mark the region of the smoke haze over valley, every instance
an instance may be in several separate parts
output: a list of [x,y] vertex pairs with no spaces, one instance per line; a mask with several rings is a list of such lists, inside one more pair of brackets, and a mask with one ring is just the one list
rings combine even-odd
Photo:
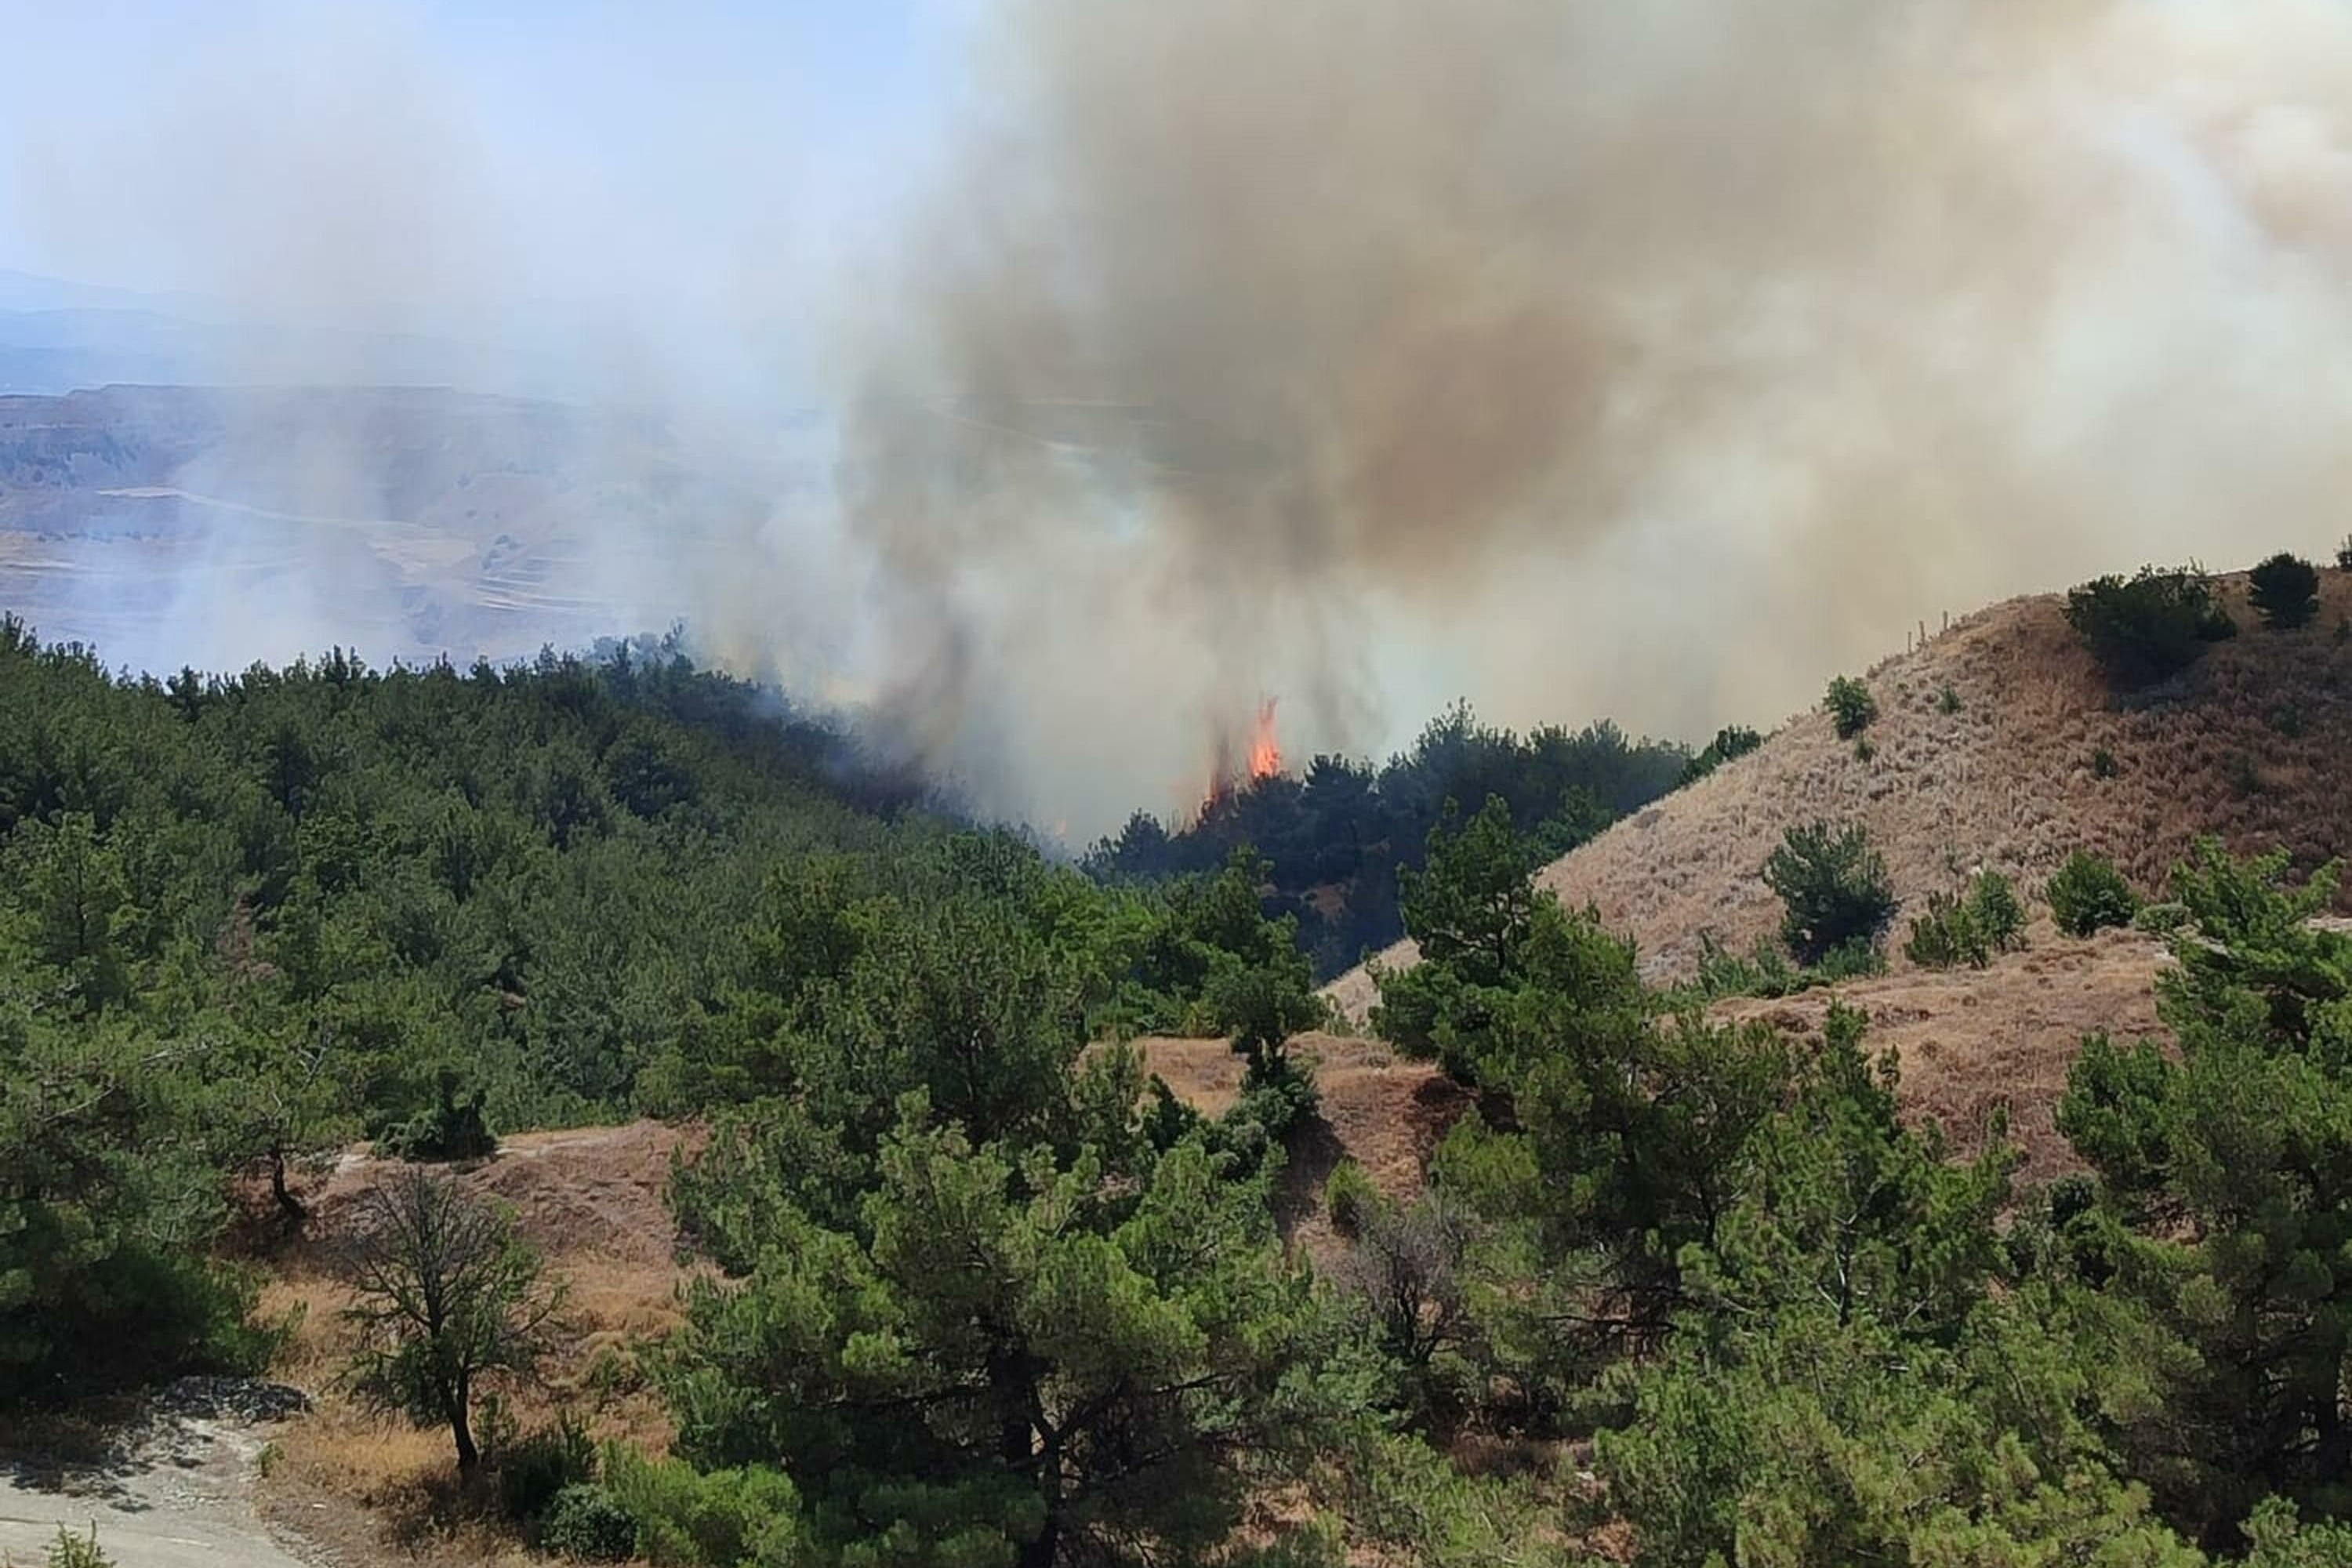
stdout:
[[[845,19],[835,6],[477,18],[428,4],[176,7],[138,44],[22,2],[0,6],[30,87],[1,113],[0,262],[136,292],[0,280],[0,390],[44,395],[119,380],[229,389],[0,403],[0,598],[118,663],[230,665],[353,642],[371,658],[510,653],[685,621],[709,658],[803,694],[861,703],[993,809],[1083,834],[1197,798],[1217,739],[1245,749],[1262,699],[1279,695],[1285,752],[1383,750],[1455,693],[1510,724],[1595,717],[1693,739],[1730,720],[1769,723],[1942,614],[2139,561],[2329,548],[2352,519],[2352,8],[2319,0],[1958,0],[1393,5],[900,0]],[[100,83],[142,112],[97,113]]]

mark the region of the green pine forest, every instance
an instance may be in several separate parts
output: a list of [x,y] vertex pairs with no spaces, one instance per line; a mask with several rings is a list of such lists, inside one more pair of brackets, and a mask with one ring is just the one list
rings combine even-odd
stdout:
[[[2088,1173],[2028,1188],[1999,1132],[1969,1159],[1896,1113],[1895,1068],[1849,1009],[1812,1037],[1708,1021],[1693,993],[1646,986],[1628,942],[1532,886],[1537,864],[1756,739],[1729,731],[1698,757],[1601,728],[1517,739],[1457,710],[1386,769],[1332,762],[1255,809],[1292,837],[1136,825],[1075,867],[964,820],[825,724],[646,640],[509,668],[370,668],[346,654],[229,677],[131,678],[0,623],[0,1422],[198,1371],[266,1374],[281,1340],[234,1226],[304,1224],[303,1162],[365,1140],[430,1172],[518,1131],[655,1116],[708,1127],[668,1193],[689,1257],[682,1327],[645,1358],[677,1437],[659,1456],[557,1428],[471,1439],[468,1409],[496,1373],[526,1372],[546,1301],[526,1250],[428,1180],[384,1202],[447,1222],[473,1289],[456,1321],[411,1331],[393,1302],[374,1314],[353,1386],[457,1437],[450,1459],[546,1553],[683,1564],[957,1568],[1171,1564],[2161,1565],[2352,1563],[2352,936],[2312,924],[2334,878],[2205,847],[2175,876],[2159,1008],[2180,1047],[2086,1041],[2058,1114]],[[1319,1267],[1279,1240],[1272,1194],[1318,1101],[1293,1037],[1329,1023],[1312,985],[1391,921],[1426,962],[1381,979],[1374,1029],[1475,1097],[1410,1203],[1340,1167],[1327,1196],[1345,1255]],[[1185,1108],[1118,1041],[1155,1031],[1225,1037],[1248,1063],[1241,1102],[1213,1120]],[[1790,834],[1791,949],[1829,941],[1870,854],[1824,830]],[[1298,919],[1308,884],[1381,912],[1338,938]],[[2009,941],[2009,904],[1972,904]]]

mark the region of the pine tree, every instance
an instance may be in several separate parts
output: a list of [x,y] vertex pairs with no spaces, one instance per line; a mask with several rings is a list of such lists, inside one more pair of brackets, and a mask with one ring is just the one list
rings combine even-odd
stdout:
[[1350,1343],[1335,1305],[1276,1244],[1260,1184],[1229,1181],[1197,1138],[1161,1157],[1139,1192],[1121,1196],[1091,1152],[1060,1166],[1046,1153],[971,1142],[959,1128],[933,1125],[919,1096],[880,1151],[879,1178],[851,1230],[831,1229],[771,1198],[778,1227],[742,1279],[690,1286],[687,1326],[667,1359],[666,1384],[679,1421],[679,1450],[699,1465],[775,1464],[802,1491],[817,1537],[835,1548],[860,1542],[903,1564],[1007,1561],[1031,1568],[1120,1556],[1135,1542],[1182,1557],[1222,1542],[1233,1529],[1254,1473],[1331,1442],[1377,1390],[1376,1364]]

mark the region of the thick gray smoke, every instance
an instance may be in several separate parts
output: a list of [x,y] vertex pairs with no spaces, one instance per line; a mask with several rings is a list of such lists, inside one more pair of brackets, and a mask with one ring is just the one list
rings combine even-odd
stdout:
[[884,394],[853,426],[845,500],[906,600],[904,689],[949,747],[1003,749],[1040,799],[1142,799],[1206,755],[1199,725],[1244,726],[1260,690],[1281,690],[1300,746],[1369,742],[1455,689],[1514,722],[1596,714],[1691,736],[1729,719],[1770,721],[1944,612],[2147,559],[2200,553],[2218,565],[2342,535],[2352,441],[2352,7],[2307,2],[1737,0],[1453,0],[1449,3],[1024,0],[996,15],[986,114],[901,248],[884,321],[854,338],[845,362]]
[[[1264,696],[1280,694],[1286,752],[1385,747],[1453,694],[1515,724],[1612,714],[1630,727],[1699,738],[1727,720],[1769,723],[1946,612],[2156,558],[2234,565],[2275,548],[2328,549],[2352,516],[2352,8],[2326,0],[1001,0],[982,9],[969,106],[936,152],[937,179],[847,260],[812,301],[760,224],[716,242],[732,264],[671,290],[747,321],[814,321],[815,387],[837,416],[828,495],[780,497],[674,537],[604,521],[617,607],[643,619],[671,606],[741,667],[868,692],[916,747],[1007,812],[1083,837],[1141,805],[1197,800],[1219,738],[1237,745]],[[411,50],[373,37],[253,77],[213,60],[153,118],[158,145],[60,153],[41,181],[67,223],[121,222],[142,183],[177,187],[173,236],[203,256],[202,278],[330,305],[353,279],[490,314],[550,256],[578,283],[609,250],[620,300],[563,349],[667,411],[704,456],[761,426],[741,405],[759,356],[721,363],[646,301],[664,252],[579,150],[481,144],[484,108]],[[243,159],[248,173],[207,204],[200,172]],[[739,180],[748,160],[714,129],[708,152]],[[745,179],[748,208],[786,205]]]

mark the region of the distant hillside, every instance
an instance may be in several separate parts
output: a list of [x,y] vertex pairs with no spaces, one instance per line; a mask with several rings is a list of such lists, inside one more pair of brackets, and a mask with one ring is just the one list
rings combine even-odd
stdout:
[[[2217,833],[2240,853],[2284,846],[2306,868],[2352,850],[2352,574],[2324,572],[2321,613],[2310,626],[2286,634],[2266,631],[2248,606],[2243,575],[2218,578],[2217,590],[2242,629],[2179,677],[2118,700],[2065,623],[2061,595],[2024,597],[1985,609],[1867,672],[1880,710],[1865,761],[1819,710],[1794,719],[1757,751],[1628,818],[1546,868],[1538,880],[1573,905],[1593,904],[1608,925],[1634,936],[1654,978],[1689,975],[1709,937],[1741,951],[1775,933],[1781,909],[1759,871],[1789,825],[1816,819],[1865,824],[1908,912],[1930,893],[1955,889],[1974,868],[1996,868],[2019,878],[2030,901],[2069,852],[2084,847],[2113,858],[2145,890],[2154,894],[2196,836]],[[1374,997],[1360,968],[1328,988],[1345,1008],[1359,1016]],[[1383,955],[1390,963],[1410,961],[1409,943]]]
[[528,655],[542,645],[578,646],[612,628],[618,605],[657,623],[691,598],[684,577],[740,555],[778,503],[823,479],[822,457],[785,428],[756,451],[697,449],[652,416],[423,387],[302,388],[117,386],[61,396],[0,396],[0,601],[57,637],[94,644],[135,665],[186,659],[231,667],[338,643],[409,658]]

